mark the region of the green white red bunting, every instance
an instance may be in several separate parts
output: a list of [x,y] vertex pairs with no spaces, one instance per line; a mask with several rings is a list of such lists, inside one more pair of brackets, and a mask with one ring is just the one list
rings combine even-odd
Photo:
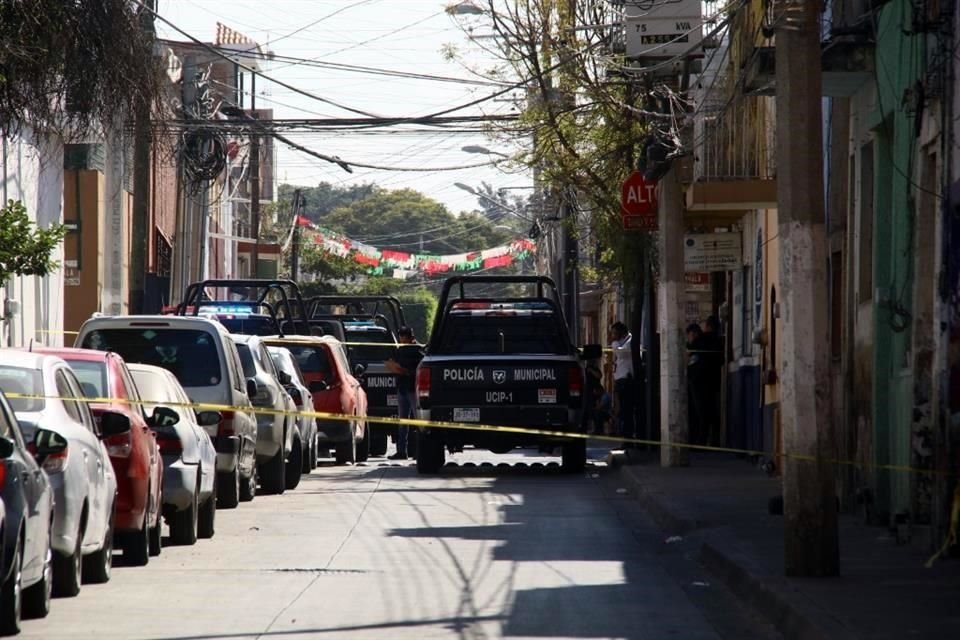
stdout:
[[356,241],[336,232],[318,226],[300,215],[297,222],[309,232],[315,244],[326,253],[344,258],[351,258],[359,264],[369,267],[370,275],[385,275],[392,270],[392,277],[405,280],[415,274],[434,275],[449,272],[469,272],[508,266],[531,255],[537,249],[533,242],[524,238],[493,248],[461,254],[440,255],[409,253],[379,248]]

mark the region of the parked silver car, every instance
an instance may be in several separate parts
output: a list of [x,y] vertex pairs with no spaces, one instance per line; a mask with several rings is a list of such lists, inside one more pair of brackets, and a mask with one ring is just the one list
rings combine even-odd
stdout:
[[204,426],[214,442],[217,453],[217,508],[235,508],[240,500],[253,500],[256,490],[256,459],[257,423],[249,397],[257,392],[254,381],[245,379],[236,346],[224,327],[215,321],[203,318],[174,316],[103,316],[89,319],[82,325],[75,346],[117,352],[128,363],[140,363],[157,365],[172,372],[193,402],[215,404],[234,408],[222,411],[220,424]]
[[4,349],[0,354],[0,387],[4,392],[45,398],[10,398],[10,404],[15,413],[25,441],[34,447],[38,461],[49,478],[55,500],[52,545],[53,553],[53,593],[60,596],[75,596],[80,592],[82,581],[101,583],[109,580],[112,566],[113,517],[117,491],[117,482],[107,449],[100,436],[100,429],[87,404],[69,398],[83,398],[81,386],[68,364],[59,357]]
[[296,358],[286,347],[269,346],[268,350],[280,374],[282,383],[293,400],[298,412],[302,412],[297,417],[297,424],[304,444],[302,472],[308,474],[318,466],[318,445],[316,419],[303,414],[303,412],[314,412],[312,397]]
[[215,411],[202,411],[198,413],[185,405],[191,402],[177,379],[167,370],[153,365],[128,364],[144,404],[144,411],[150,416],[160,407],[167,408],[175,413],[176,420],[157,420],[154,426],[164,466],[163,485],[163,515],[170,528],[171,539],[175,544],[192,545],[199,538],[213,537],[216,509],[216,451],[209,435],[199,423],[214,427],[220,423],[221,414]]
[[287,489],[293,489],[299,484],[302,466],[303,443],[295,418],[296,406],[279,381],[280,376],[262,339],[258,336],[232,335],[236,341],[245,377],[255,379],[257,389],[251,400],[255,408],[263,408],[271,411],[257,413],[258,433],[257,448],[258,472],[262,489],[269,494],[281,494]]

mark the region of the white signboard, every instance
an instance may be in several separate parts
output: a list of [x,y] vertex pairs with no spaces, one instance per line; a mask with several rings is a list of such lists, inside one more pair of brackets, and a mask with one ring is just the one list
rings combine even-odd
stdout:
[[688,53],[695,54],[699,52],[695,48],[703,41],[703,21],[701,0],[641,0],[626,6],[624,19],[626,55],[629,58],[648,58],[653,57],[668,58]]
[[714,233],[712,234],[689,234],[684,237],[684,257],[685,271],[698,272],[709,272],[737,270],[742,266],[741,237],[739,233]]

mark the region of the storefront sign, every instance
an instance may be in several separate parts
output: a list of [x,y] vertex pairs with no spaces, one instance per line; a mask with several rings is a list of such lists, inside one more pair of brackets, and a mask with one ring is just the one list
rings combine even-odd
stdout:
[[687,272],[685,275],[685,288],[687,292],[711,292],[710,279],[710,274],[705,272]]
[[687,234],[684,239],[684,263],[685,271],[698,272],[708,272],[727,271],[739,269],[742,263],[741,238],[740,233],[714,233],[710,234]]

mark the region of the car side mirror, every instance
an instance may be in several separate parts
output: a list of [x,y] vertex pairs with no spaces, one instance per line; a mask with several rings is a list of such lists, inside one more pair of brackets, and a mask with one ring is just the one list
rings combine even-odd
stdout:
[[178,413],[169,407],[157,406],[159,407],[155,407],[149,421],[152,427],[171,427],[179,423],[180,417]]
[[218,411],[202,411],[197,413],[197,421],[200,426],[212,426],[219,425],[223,415]]
[[328,390],[329,386],[327,382],[322,380],[315,380],[309,383],[309,389],[311,393],[323,392]]
[[13,454],[16,447],[15,442],[11,439],[3,437],[5,438],[0,438],[0,459],[5,459],[10,458]]
[[366,369],[365,365],[359,363],[355,365],[353,372],[355,377],[360,377],[365,373]]
[[289,386],[292,382],[292,378],[287,372],[283,371],[278,371],[278,379],[279,383],[283,386]]
[[594,360],[601,359],[603,354],[603,349],[602,345],[596,344],[582,346],[582,351],[581,358],[584,360]]
[[246,382],[246,390],[248,397],[252,400],[258,393],[258,386],[255,379],[249,378]]
[[107,411],[103,413],[100,419],[100,429],[102,437],[109,437],[128,433],[131,429],[131,424],[130,420],[126,415],[119,413]]
[[59,454],[65,451],[68,446],[68,441],[55,432],[47,430],[38,430],[35,435],[34,440],[34,456],[40,463],[49,456]]

